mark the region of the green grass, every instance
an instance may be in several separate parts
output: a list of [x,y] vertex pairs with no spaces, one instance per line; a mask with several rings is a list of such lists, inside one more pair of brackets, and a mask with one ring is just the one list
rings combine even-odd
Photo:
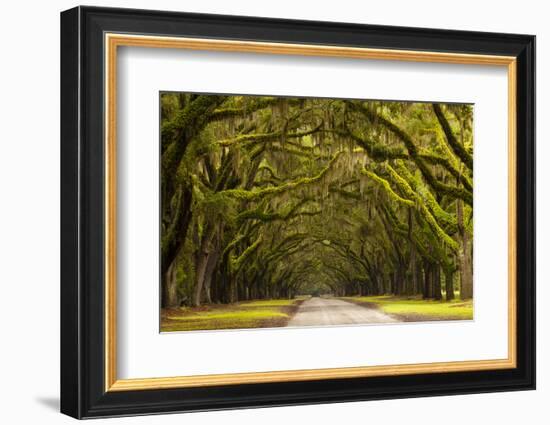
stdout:
[[467,301],[455,300],[449,302],[445,301],[425,300],[413,298],[390,296],[365,296],[363,297],[347,297],[343,299],[360,304],[365,304],[378,307],[387,314],[393,315],[405,321],[453,320],[473,320],[473,305],[471,300]]
[[269,300],[249,301],[226,305],[209,305],[198,308],[185,307],[177,309],[163,310],[161,317],[161,332],[177,331],[210,330],[237,329],[273,327],[285,326],[300,300],[277,299],[278,300]]

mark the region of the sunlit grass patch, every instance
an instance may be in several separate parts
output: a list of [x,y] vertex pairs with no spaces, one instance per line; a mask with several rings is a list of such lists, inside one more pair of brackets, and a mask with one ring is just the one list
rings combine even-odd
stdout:
[[363,297],[346,297],[347,300],[362,304],[373,305],[377,306],[384,312],[395,316],[405,321],[453,320],[473,320],[473,305],[471,300],[467,301],[457,300],[447,301],[425,300],[417,298],[412,298],[392,296],[365,296]]
[[161,332],[180,331],[237,329],[276,327],[285,326],[300,300],[279,299],[281,300],[274,300],[249,301],[226,305],[209,305],[198,308],[185,308],[163,311],[161,322]]
[[161,323],[161,331],[164,332],[191,331],[214,330],[218,330],[223,329],[227,330],[232,329],[246,329],[258,327],[256,320],[246,320],[230,321],[226,320],[222,321],[214,320],[201,320],[178,322],[176,321],[166,320]]
[[236,310],[220,312],[215,310],[214,311],[194,312],[190,314],[181,316],[171,316],[169,320],[188,321],[220,320],[229,320],[233,321],[261,319],[275,317],[288,317],[288,315],[275,309],[250,310],[244,309],[242,310]]

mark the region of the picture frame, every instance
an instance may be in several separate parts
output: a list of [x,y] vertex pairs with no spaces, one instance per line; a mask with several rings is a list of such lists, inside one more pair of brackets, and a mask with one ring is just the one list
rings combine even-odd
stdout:
[[[535,36],[426,29],[123,9],[84,7],[80,6],[61,13],[61,412],[76,418],[83,418],[352,401],[535,389]],[[117,52],[121,46],[284,55],[291,57],[321,57],[392,61],[404,66],[410,63],[438,64],[473,64],[506,67],[508,83],[508,172],[507,193],[508,253],[507,263],[508,315],[507,329],[508,355],[505,359],[467,360],[358,367],[323,368],[161,377],[152,376],[135,379],[120,379],[117,374],[117,197],[117,100]]]

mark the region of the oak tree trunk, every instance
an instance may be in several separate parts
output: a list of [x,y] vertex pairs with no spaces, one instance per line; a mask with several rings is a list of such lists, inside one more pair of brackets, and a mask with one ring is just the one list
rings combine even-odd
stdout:
[[453,274],[452,270],[447,270],[445,273],[445,279],[446,299],[448,301],[450,301],[454,299],[454,293],[453,278]]
[[464,225],[463,203],[459,200],[457,203],[457,219],[460,237],[461,237],[461,248],[459,258],[460,282],[460,297],[464,300],[473,298],[473,276],[472,259],[470,242]]

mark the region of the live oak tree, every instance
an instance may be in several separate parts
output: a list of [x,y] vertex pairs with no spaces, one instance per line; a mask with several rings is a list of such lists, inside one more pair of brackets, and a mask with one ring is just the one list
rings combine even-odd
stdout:
[[164,308],[213,302],[230,303],[245,299],[291,298],[300,293],[330,293],[341,296],[386,294],[419,295],[431,299],[453,299],[456,289],[463,300],[473,297],[472,249],[473,221],[473,106],[405,102],[206,95],[165,93],[161,94],[161,258],[162,304]]

